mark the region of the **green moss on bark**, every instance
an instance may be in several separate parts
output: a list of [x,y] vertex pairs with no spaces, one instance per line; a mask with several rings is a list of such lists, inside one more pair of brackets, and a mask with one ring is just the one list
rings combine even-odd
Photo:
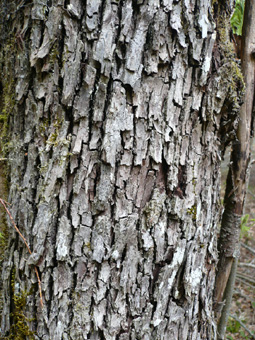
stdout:
[[12,302],[11,325],[9,335],[3,338],[5,340],[35,340],[35,332],[30,330],[29,325],[33,320],[28,318],[25,314],[25,310],[27,302],[27,297],[32,294],[31,291],[22,290],[17,295],[15,292],[15,270],[13,270],[12,275],[11,285],[12,297]]

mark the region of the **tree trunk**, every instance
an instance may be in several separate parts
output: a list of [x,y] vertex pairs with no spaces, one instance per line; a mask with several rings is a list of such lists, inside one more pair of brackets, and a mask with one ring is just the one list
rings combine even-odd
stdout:
[[[228,22],[231,9],[227,1],[222,8],[216,4],[213,9],[210,2],[155,0],[136,1],[126,0],[107,1],[56,0],[24,1],[17,5],[1,0],[2,13],[8,13],[2,27],[11,34],[2,43],[2,105],[9,126],[4,147],[8,150],[9,200],[13,217],[32,250],[31,257],[16,232],[10,229],[9,250],[3,265],[3,296],[2,335],[10,338],[63,339],[120,339],[216,339],[216,328],[213,306],[213,293],[217,260],[217,227],[221,217],[220,188],[220,161],[225,147],[234,133],[239,94],[234,91],[241,78],[228,41]],[[43,307],[40,302],[34,264],[38,269],[42,283]],[[19,314],[23,325],[18,324]]]
[[252,132],[255,92],[255,9],[255,3],[251,0],[246,0],[245,4],[244,23],[242,33],[241,65],[246,87],[244,102],[240,109],[240,118],[237,131],[237,141],[232,145],[231,160],[227,180],[227,184],[224,202],[224,211],[220,235],[218,244],[219,254],[219,258],[215,288],[215,303],[221,304],[222,300],[226,299],[226,303],[224,307],[221,319],[219,323],[219,334],[218,339],[222,340],[224,337],[235,280],[235,273],[240,250],[240,228],[248,182],[248,170],[250,159],[250,140]]

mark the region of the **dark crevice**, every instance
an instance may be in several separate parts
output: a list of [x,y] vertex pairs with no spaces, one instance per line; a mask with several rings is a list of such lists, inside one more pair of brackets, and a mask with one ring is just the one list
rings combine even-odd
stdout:
[[[202,96],[201,101],[202,104],[199,106],[198,115],[198,119],[201,124],[203,124],[203,123],[206,119],[206,117],[203,117],[203,113],[202,112],[203,110],[206,106],[205,102],[206,98],[206,92],[203,92]],[[196,115],[191,114],[193,115],[191,116],[194,116],[193,124],[195,124],[195,122],[197,119]],[[197,125],[197,122],[196,123]]]
[[[14,301],[14,286],[13,286],[15,282],[15,268],[14,265],[10,271],[9,289],[10,299],[9,312],[10,310],[9,316],[10,314],[10,325],[12,325],[14,323],[13,312],[15,308]],[[14,260],[12,257],[12,261]],[[15,249],[17,249],[16,246]]]
[[[60,36],[58,40],[58,47],[57,45],[58,53],[57,57],[58,61],[59,69],[61,70],[63,67],[63,57],[65,42],[66,31],[65,30],[64,24],[62,21],[61,26],[62,30],[61,31]],[[60,80],[61,79],[63,83],[63,80],[60,74],[59,77],[59,82]],[[62,94],[63,85],[60,88]],[[58,84],[59,87],[62,84]]]
[[[126,100],[128,104],[133,105],[133,98],[134,92],[132,86],[129,84],[123,84],[121,85],[125,88],[126,94]],[[134,112],[133,113],[134,115]]]
[[[68,190],[68,189],[68,187],[72,188],[73,178],[74,180],[74,174],[72,174],[72,175],[68,173],[67,178],[67,188],[68,192],[67,193],[67,198],[68,204],[67,202],[66,212],[68,220],[69,220],[71,224],[72,222],[71,206],[73,201],[73,196],[74,194],[72,189]],[[70,166],[70,163],[69,164]],[[69,183],[70,182],[72,183]]]
[[[31,190],[32,194],[32,203],[31,201],[33,211],[31,225],[33,226],[35,222],[37,217],[38,209],[36,202],[37,190],[39,182],[40,176],[40,172],[39,172],[41,164],[39,152],[35,160],[34,169],[34,186]],[[30,239],[30,244],[32,244],[33,236],[31,232]]]
[[[107,118],[107,111],[110,104],[110,102],[113,86],[113,80],[111,74],[107,85],[106,98],[104,107],[103,112],[103,116],[102,121],[105,122],[106,122]],[[103,140],[104,132],[104,127],[102,123],[101,128],[101,134]]]
[[103,331],[101,329],[98,329],[97,333],[98,331],[98,335],[100,338],[100,340],[107,340],[104,335]]
[[153,271],[153,276],[151,280],[150,281],[150,289],[149,294],[150,298],[150,302],[153,306],[152,313],[152,318],[153,320],[153,316],[157,308],[157,302],[154,298],[155,291],[158,286],[158,284],[157,284],[161,269],[165,266],[166,263],[164,261],[160,261],[162,262],[157,263],[154,268]]
[[[174,252],[174,248],[173,246],[169,246],[169,247],[165,255],[165,263],[167,264],[171,264],[173,258]],[[167,238],[167,234],[165,232],[165,234]]]
[[117,74],[118,74],[121,68],[122,64],[122,59],[117,55],[119,54],[115,53],[116,68]]
[[115,41],[116,46],[118,46],[118,43],[121,31],[122,25],[122,12],[124,1],[125,0],[119,0],[118,3],[118,14],[117,16],[119,20],[117,28],[117,32],[116,36]]
[[[48,315],[46,316],[50,317],[51,305],[54,301],[54,288],[53,271],[50,276],[49,274],[47,290],[48,299],[47,304],[48,304],[47,313]],[[52,268],[48,268],[47,270],[51,270],[52,272]]]
[[123,263],[125,259],[127,251],[127,245],[125,245],[125,246],[122,253],[121,259],[120,263],[121,261],[121,263],[123,267]]
[[202,318],[203,312],[203,301],[202,303],[201,298],[199,298],[199,303],[198,318],[198,331],[200,334],[202,323],[202,322],[203,316]]
[[92,133],[94,121],[93,120],[94,109],[96,93],[97,93],[98,85],[100,79],[101,71],[101,65],[100,63],[95,61],[93,66],[96,68],[96,74],[94,86],[93,91],[90,97],[89,108],[89,116],[88,114],[89,120],[89,136],[88,143],[89,145],[92,138]]
[[172,294],[172,299],[178,306],[183,307],[185,304],[186,299],[185,298],[184,278],[185,267],[186,263],[186,259],[185,259],[179,268],[176,276],[175,283],[173,286],[173,290],[175,290],[175,292],[178,292],[178,297],[175,296],[175,294]]
[[136,223],[137,236],[138,240],[137,241],[137,245],[139,253],[141,253],[143,250],[143,241],[141,235],[141,227],[142,229],[140,222],[141,222],[139,218]]
[[[123,151],[122,154],[124,153],[125,147],[124,136],[126,131],[120,131],[121,142],[122,150]],[[117,186],[116,183],[115,186]],[[117,172],[118,174],[118,171]]]
[[[152,275],[152,277],[150,285],[150,297],[152,301],[153,299],[153,297],[156,286],[157,280],[158,282],[159,274],[161,269],[164,265],[162,263],[159,263],[155,264]],[[155,258],[155,255],[154,256]]]
[[98,32],[101,32],[102,27],[103,23],[103,16],[106,6],[107,1],[106,0],[102,0],[101,2],[102,4],[100,8],[99,9],[99,13],[98,28]]
[[[91,174],[91,179],[94,177],[93,194],[93,201],[96,196],[97,192],[95,191],[97,191],[97,187],[100,182],[101,176],[101,166],[98,162],[96,165],[95,164],[92,171],[93,173],[93,177],[92,176]],[[92,201],[91,198],[90,201]]]
[[45,32],[46,28],[46,26],[43,21],[40,21],[41,30],[41,34],[40,38],[39,47],[41,47],[43,42]]
[[68,4],[70,4],[70,0],[64,0],[64,4],[63,7],[66,8],[67,8]]
[[[28,145],[27,143],[23,145],[22,151],[23,157],[23,161],[22,163],[23,167],[21,177],[24,178],[26,171],[28,163]],[[24,136],[23,139],[21,136],[21,140],[24,140]]]
[[69,300],[70,302],[68,307],[69,323],[67,324],[67,328],[71,327],[74,316],[75,315],[73,303],[74,297],[75,289],[77,285],[77,273],[74,272],[73,275],[73,279],[71,289],[69,291]]
[[70,108],[66,108],[65,111],[65,120],[69,122],[69,126],[68,128],[67,135],[71,134],[72,136],[73,134],[74,121],[73,116],[72,107]]
[[58,81],[58,85],[59,93],[62,93],[63,91],[63,78],[60,76],[59,75]]
[[[153,40],[155,33],[154,27],[154,23],[153,21],[149,24],[147,32],[146,39],[144,47],[144,50],[148,52],[149,53],[153,53],[152,48],[153,44]],[[143,57],[144,59],[144,54]],[[155,18],[155,15],[154,16]]]
[[[110,230],[111,234],[111,248],[113,248],[115,241],[115,235],[114,228],[115,230],[114,225],[115,224],[111,223],[111,232]],[[113,214],[115,213],[111,212],[112,215],[115,215]],[[113,219],[112,220],[113,222]]]
[[157,301],[154,300],[154,298],[151,302],[152,306],[153,306],[152,310],[152,314],[151,318],[153,321],[154,314],[157,308]]
[[[116,207],[117,193],[118,187],[116,183],[116,182],[118,178],[118,174],[120,165],[120,160],[116,161],[115,173],[114,174],[115,181],[114,190],[112,195],[113,199],[111,203],[111,219],[113,222],[111,227],[112,231],[113,234],[114,232],[114,227],[113,223],[115,222],[116,211]],[[117,158],[121,157],[119,156],[121,155],[117,155]]]
[[[186,241],[186,232],[185,230],[186,226],[184,222],[180,219],[179,220],[178,215],[177,217],[179,222],[180,234],[181,232],[180,236],[180,240],[181,240],[185,239]],[[174,215],[173,218],[174,220]]]
[[159,170],[157,174],[157,186],[159,189],[161,193],[165,191],[167,194],[168,196],[169,194],[168,177],[169,170],[169,166],[166,161],[162,151],[162,162],[160,165]]
[[180,198],[184,198],[186,196],[187,178],[187,170],[185,165],[179,165],[178,174],[178,187],[174,189],[174,194]]
[[140,12],[140,6],[137,2],[137,0],[132,0],[132,5],[133,11],[136,15],[137,14]]

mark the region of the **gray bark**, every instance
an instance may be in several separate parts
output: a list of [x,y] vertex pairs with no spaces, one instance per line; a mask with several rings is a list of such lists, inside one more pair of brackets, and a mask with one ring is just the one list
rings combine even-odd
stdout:
[[[63,0],[35,1],[23,7],[9,19],[15,32],[15,104],[9,116],[9,139],[8,148],[10,188],[9,195],[12,215],[28,242],[33,254],[29,256],[24,245],[14,231],[10,230],[9,251],[3,266],[4,300],[1,333],[7,336],[12,323],[13,296],[25,291],[30,291],[24,311],[30,328],[38,339],[108,339],[216,339],[216,328],[212,304],[217,258],[217,228],[221,215],[219,191],[220,181],[220,161],[228,135],[234,131],[235,112],[238,108],[237,102],[233,103],[233,81],[229,67],[231,58],[226,51],[228,35],[224,39],[216,35],[216,26],[209,1],[92,1],[70,0],[67,5]],[[40,306],[37,282],[33,266],[37,266],[41,277],[44,306]],[[8,50],[1,61],[7,66]],[[10,280],[16,282],[10,290]]]

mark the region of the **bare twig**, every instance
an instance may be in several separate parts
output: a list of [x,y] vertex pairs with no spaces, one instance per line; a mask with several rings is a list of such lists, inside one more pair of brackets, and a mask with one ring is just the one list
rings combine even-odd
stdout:
[[254,268],[255,270],[255,264],[250,263],[246,263],[242,262],[243,263],[239,263],[238,266],[241,267],[247,267]]
[[254,289],[254,285],[250,284],[250,283],[243,279],[238,276],[236,276],[236,280],[237,280],[246,285],[247,286],[248,286]]
[[234,290],[233,293],[234,294],[239,296],[247,300],[248,299],[250,298],[248,297],[241,292],[237,290]]
[[244,280],[248,281],[252,284],[255,285],[255,281],[253,277],[250,277],[250,276],[243,273],[238,272],[237,275],[237,277],[239,277],[243,279]]
[[24,242],[27,248],[30,255],[32,254],[32,253],[29,247],[25,238],[19,230],[15,223],[13,218],[8,209],[6,206],[6,204],[7,202],[0,198],[0,202],[4,207],[7,213],[8,214],[13,226],[14,226],[15,229],[18,233]]
[[[6,206],[8,204],[9,206],[9,203],[4,200],[0,198],[0,203],[2,204],[8,215],[14,228],[18,233],[22,239],[25,244],[28,251],[31,256],[32,253],[28,244],[25,238],[20,231],[16,225],[14,220],[10,212]],[[40,279],[38,270],[36,266],[34,266],[34,267],[38,282],[40,299],[41,306],[43,307],[43,302],[41,285],[41,281]]]
[[241,241],[241,246],[249,251],[255,255],[255,249],[252,248],[248,246],[242,242]]
[[247,327],[237,316],[230,314],[230,317],[234,319],[248,332],[252,339],[255,339],[255,334],[248,329]]
[[254,199],[255,197],[255,195],[249,190],[247,191],[249,195],[251,195]]

